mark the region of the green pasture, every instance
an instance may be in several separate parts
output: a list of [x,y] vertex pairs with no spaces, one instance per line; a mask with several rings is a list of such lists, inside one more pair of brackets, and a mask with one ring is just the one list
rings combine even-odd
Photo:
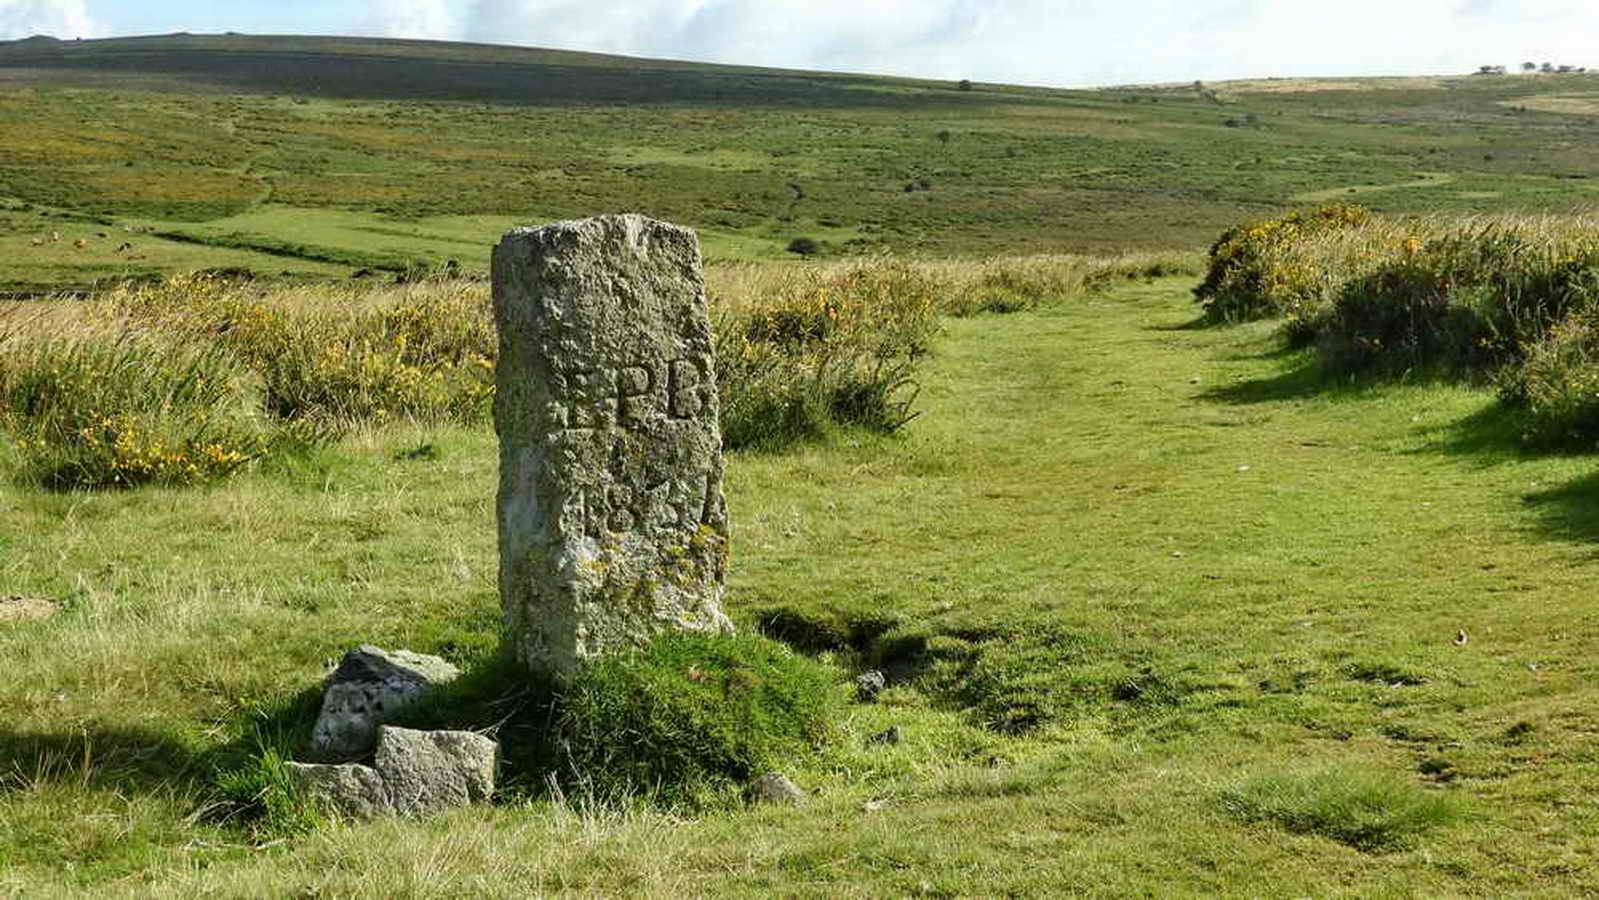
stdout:
[[[0,439],[0,896],[1215,896],[1578,896],[1599,892],[1599,729],[1594,582],[1599,492],[1590,453],[1533,451],[1494,390],[1395,372],[1331,378],[1269,322],[1207,326],[1187,278],[1137,279],[1181,264],[989,258],[1207,247],[1228,226],[1342,199],[1385,212],[1395,233],[1456,214],[1585,210],[1599,181],[1595,75],[1255,82],[1060,90],[704,65],[519,48],[363,39],[182,35],[102,41],[0,43],[0,291],[44,295],[187,270],[236,268],[300,283],[288,294],[302,311],[361,307],[352,274],[390,281],[455,262],[471,276],[507,227],[604,212],[637,211],[696,227],[711,260],[766,262],[713,269],[718,303],[758,300],[766,290],[832,310],[828,267],[785,266],[793,239],[813,238],[820,257],[904,256],[950,317],[896,395],[920,414],[892,435],[832,425],[785,449],[730,453],[726,480],[734,540],[726,607],[737,625],[813,658],[844,692],[868,668],[890,680],[876,703],[849,703],[824,742],[784,768],[811,796],[805,806],[668,808],[545,785],[525,770],[496,803],[425,821],[301,822],[254,818],[236,787],[306,728],[328,665],[359,642],[440,654],[485,678],[500,642],[494,519],[497,447],[489,428],[386,420],[283,445],[230,477],[200,486],[50,491],[22,478],[25,450]],[[270,311],[245,305],[211,331],[199,319],[145,319],[140,328],[201,327],[206,338],[247,335]],[[76,303],[7,302],[6,316],[45,310],[70,338]]]
[[[0,648],[12,674],[0,687],[0,888],[21,895],[411,895],[448,893],[811,894],[1575,895],[1595,890],[1594,613],[1591,604],[1594,481],[1586,457],[1524,453],[1486,391],[1432,384],[1322,382],[1306,356],[1283,351],[1267,325],[1199,329],[1185,279],[1063,299],[1041,311],[949,321],[922,381],[922,415],[895,438],[857,434],[783,453],[735,453],[727,477],[736,537],[728,607],[743,629],[762,627],[834,666],[838,678],[879,666],[893,682],[878,704],[852,706],[829,753],[788,773],[813,793],[805,808],[680,816],[646,809],[585,806],[581,796],[463,812],[432,822],[335,825],[273,844],[210,813],[214,774],[250,752],[252,723],[279,722],[313,695],[326,660],[359,641],[439,653],[471,667],[497,644],[492,511],[496,445],[485,430],[389,428],[204,489],[56,494],[0,487],[9,529],[0,545],[0,592],[57,601],[63,611],[43,622],[0,624]],[[867,740],[893,724],[904,738],[892,746]]]
[[[503,225],[633,210],[698,227],[717,259],[782,258],[795,237],[813,238],[824,254],[980,255],[1200,247],[1231,223],[1303,204],[1348,197],[1390,213],[1569,210],[1593,204],[1599,170],[1599,120],[1584,102],[1599,75],[1239,83],[1077,90],[976,85],[664,62],[516,48],[351,39],[192,35],[75,42],[0,43],[0,196],[45,212],[201,238],[225,253],[202,264],[240,265],[268,274],[328,274],[452,259],[481,266],[482,248]],[[127,269],[88,255],[36,260],[7,253],[0,279],[14,287],[77,286]],[[177,271],[196,263],[195,250],[152,245],[136,270]],[[13,221],[0,227],[0,241],[12,242],[37,222]]]

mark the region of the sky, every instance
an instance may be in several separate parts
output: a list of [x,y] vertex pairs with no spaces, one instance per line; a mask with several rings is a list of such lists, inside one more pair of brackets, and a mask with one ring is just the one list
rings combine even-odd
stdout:
[[361,35],[500,43],[725,63],[1068,87],[1096,85],[1271,77],[1454,74],[1491,63],[1516,68],[1524,61],[1599,67],[1599,2],[1592,0],[1150,0],[365,0],[0,0],[0,40],[40,34],[87,38],[175,32]]

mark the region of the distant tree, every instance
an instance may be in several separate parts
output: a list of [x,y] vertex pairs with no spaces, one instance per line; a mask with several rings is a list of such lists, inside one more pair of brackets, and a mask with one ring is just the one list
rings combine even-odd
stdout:
[[812,255],[820,251],[820,246],[818,242],[812,238],[808,237],[797,237],[790,241],[786,248],[788,252],[800,255]]
[[962,79],[958,85],[958,89],[962,91],[971,91],[973,88],[973,83],[968,79]]
[[1524,62],[1521,67],[1524,72],[1531,72],[1536,71],[1538,67],[1536,63],[1532,62]]
[[940,143],[946,145],[950,142],[953,136],[952,131],[945,129],[938,132],[936,136]]
[[1555,69],[1552,63],[1545,61],[1539,68],[1542,73],[1553,73]]

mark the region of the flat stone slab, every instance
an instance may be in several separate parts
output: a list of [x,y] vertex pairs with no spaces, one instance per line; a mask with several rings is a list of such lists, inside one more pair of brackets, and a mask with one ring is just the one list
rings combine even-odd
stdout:
[[494,791],[499,745],[487,736],[465,731],[426,731],[380,726],[373,765],[288,763],[288,771],[300,790],[308,792],[339,814],[361,819],[391,814],[417,816],[490,800]]
[[47,599],[10,595],[0,595],[0,622],[16,622],[37,620],[47,618],[59,611],[60,605]]
[[609,650],[639,645],[665,630],[731,630],[720,604],[726,564],[728,528],[712,340],[697,237],[692,231],[635,215],[621,214],[507,232],[493,253],[493,298],[500,340],[495,417],[502,452],[498,501],[501,597],[513,650],[531,669],[559,674]]
[[312,746],[320,754],[337,757],[366,754],[375,746],[378,726],[437,687],[459,676],[458,668],[439,657],[402,650],[386,650],[370,645],[362,645],[346,653],[339,666],[328,678],[323,705],[313,731]]
[[367,819],[392,812],[387,786],[376,768],[356,764],[315,764],[288,762],[287,766],[289,774],[300,790],[311,794],[340,814],[354,818]]
[[498,744],[487,736],[465,731],[422,731],[385,726],[380,731],[374,765],[388,787],[390,804],[400,814],[420,814],[489,800],[494,788]]

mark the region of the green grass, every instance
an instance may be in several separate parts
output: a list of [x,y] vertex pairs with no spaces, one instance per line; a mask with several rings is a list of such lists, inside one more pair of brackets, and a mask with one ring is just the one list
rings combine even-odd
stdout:
[[[712,259],[780,259],[794,238],[813,237],[832,256],[880,251],[943,256],[1201,247],[1226,226],[1308,203],[1352,198],[1386,213],[1577,209],[1599,201],[1599,145],[1588,139],[1597,119],[1582,107],[1538,108],[1540,97],[1591,92],[1599,75],[1373,80],[1325,85],[1265,81],[1222,86],[1214,97],[1187,87],[1062,90],[985,85],[964,92],[945,82],[667,62],[523,48],[364,39],[236,35],[132,38],[50,44],[0,44],[0,188],[0,290],[89,285],[94,279],[228,265],[304,278],[450,258],[481,271],[486,249],[508,226],[611,211],[641,211],[700,229]],[[30,240],[80,223],[113,236],[80,251]],[[207,242],[201,245],[141,234],[119,255],[128,225]]]
[[[851,704],[836,721],[836,749],[786,771],[813,795],[804,808],[720,812],[685,818],[561,792],[417,823],[330,824],[272,847],[226,811],[216,772],[240,770],[262,732],[303,721],[325,662],[359,641],[438,653],[472,668],[493,655],[498,627],[492,518],[495,442],[483,429],[389,427],[215,487],[62,495],[0,486],[0,592],[62,600],[67,610],[45,622],[1,624],[0,889],[28,895],[81,892],[115,896],[480,893],[785,894],[1509,894],[1574,895],[1593,891],[1595,792],[1592,572],[1596,489],[1589,458],[1525,453],[1496,417],[1492,392],[1439,384],[1338,385],[1320,382],[1260,324],[1195,329],[1190,280],[1166,280],[1007,315],[948,320],[922,379],[924,414],[892,438],[857,432],[788,452],[734,454],[727,478],[735,541],[727,606],[745,631],[764,620],[846,679],[861,667],[884,667],[892,682],[875,705]],[[900,744],[868,740],[894,724]]]
[[[304,281],[456,260],[471,274],[510,224],[619,210],[644,211],[702,231],[715,301],[739,315],[772,284],[819,309],[848,264],[752,265],[809,236],[828,257],[884,251],[964,259],[916,263],[949,318],[914,378],[917,417],[892,435],[840,427],[795,448],[732,453],[727,477],[735,540],[727,608],[742,629],[790,642],[836,690],[867,667],[889,674],[879,701],[833,712],[826,752],[791,756],[784,769],[812,795],[802,809],[654,809],[519,770],[499,804],[422,822],[322,822],[283,793],[276,762],[303,742],[327,662],[361,641],[442,654],[473,673],[451,715],[516,738],[530,694],[492,664],[500,636],[492,503],[497,449],[483,426],[392,422],[265,459],[219,484],[84,493],[0,482],[0,595],[51,599],[62,611],[48,620],[0,624],[0,894],[145,896],[603,893],[661,895],[1592,894],[1597,790],[1593,578],[1599,487],[1588,456],[1528,451],[1515,421],[1486,389],[1408,379],[1329,381],[1263,323],[1203,329],[1188,292],[1198,268],[1191,253],[1094,262],[1059,253],[1206,246],[1222,228],[1318,198],[1351,198],[1387,214],[1579,209],[1597,196],[1593,114],[1547,97],[1588,91],[1593,76],[1290,83],[1070,91],[721,67],[527,49],[351,39],[180,36],[1,47],[0,288],[33,293],[223,265]],[[769,336],[802,338],[820,318],[773,321]],[[1589,333],[1575,330],[1551,354],[1586,359]]]
[[[1452,796],[1429,792],[1411,782],[1388,773],[1376,773],[1350,768],[1300,774],[1272,774],[1255,777],[1223,793],[1221,801],[1230,814],[1246,822],[1270,822],[1297,833],[1322,835],[1360,850],[1376,852],[1413,848],[1421,834],[1458,819],[1457,803]],[[1436,773],[1450,771],[1446,766],[1429,768]]]

